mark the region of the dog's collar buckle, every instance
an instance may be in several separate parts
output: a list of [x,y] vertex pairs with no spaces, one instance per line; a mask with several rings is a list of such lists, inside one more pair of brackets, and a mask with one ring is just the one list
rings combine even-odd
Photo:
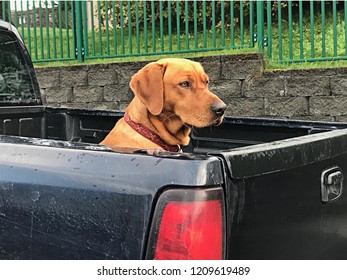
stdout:
[[141,124],[142,123],[137,123],[131,120],[129,115],[125,112],[124,118],[125,122],[133,129],[138,133],[147,139],[161,147],[165,150],[171,152],[179,152],[181,149],[180,145],[172,145],[168,144],[156,133],[147,127]]

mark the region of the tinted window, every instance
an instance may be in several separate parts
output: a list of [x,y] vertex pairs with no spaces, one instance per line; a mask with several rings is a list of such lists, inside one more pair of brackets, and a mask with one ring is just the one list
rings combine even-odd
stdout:
[[15,35],[6,31],[0,30],[0,103],[29,103],[37,101],[32,84],[31,78],[24,60],[22,50]]

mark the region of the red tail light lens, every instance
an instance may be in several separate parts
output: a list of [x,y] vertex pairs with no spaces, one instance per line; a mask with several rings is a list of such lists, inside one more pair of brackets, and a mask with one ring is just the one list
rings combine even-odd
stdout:
[[224,205],[222,191],[220,188],[205,190],[172,190],[164,193],[159,201],[154,217],[154,221],[160,221],[152,229],[150,239],[151,247],[147,256],[154,259],[177,260],[185,260],[223,259],[224,227]]

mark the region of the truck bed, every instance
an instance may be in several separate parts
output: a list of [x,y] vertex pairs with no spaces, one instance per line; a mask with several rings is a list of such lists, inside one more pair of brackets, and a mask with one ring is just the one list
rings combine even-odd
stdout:
[[[53,108],[41,106],[21,106],[15,107],[2,107],[0,115],[0,135],[7,135],[40,138],[51,140],[56,140],[67,141],[71,143],[82,143],[97,144],[102,141],[115,124],[117,120],[123,116],[123,112],[111,111]],[[333,130],[347,128],[347,123],[285,120],[253,118],[244,118],[226,117],[222,125],[215,127],[210,127],[201,129],[193,128],[191,136],[191,141],[189,146],[183,148],[185,152],[196,154],[205,154],[213,152],[260,144]]]

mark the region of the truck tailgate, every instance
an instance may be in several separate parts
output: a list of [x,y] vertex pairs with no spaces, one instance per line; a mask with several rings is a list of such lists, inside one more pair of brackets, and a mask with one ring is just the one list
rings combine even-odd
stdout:
[[347,259],[347,205],[346,184],[347,168],[347,128],[328,132],[320,133],[237,149],[215,153],[224,159],[225,164],[227,187],[227,206],[228,258],[235,259]]

